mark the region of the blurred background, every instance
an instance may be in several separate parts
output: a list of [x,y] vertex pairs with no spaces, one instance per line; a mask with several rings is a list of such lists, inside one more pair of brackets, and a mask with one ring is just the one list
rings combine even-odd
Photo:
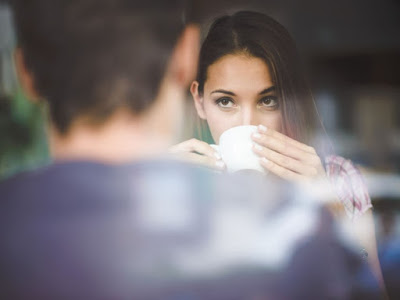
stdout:
[[0,1],[0,180],[24,170],[33,168],[44,164],[49,161],[49,155],[44,128],[44,109],[43,104],[37,104],[27,101],[18,83],[15,68],[13,62],[13,51],[16,44],[16,39],[14,29],[12,25],[12,14],[7,5],[6,1]]
[[[320,0],[284,0],[276,1],[262,0],[198,1],[191,2],[192,18],[201,23],[205,32],[214,18],[222,14],[232,13],[240,9],[251,9],[269,14],[285,26],[294,37],[306,65],[321,118],[337,153],[352,160],[360,166],[365,176],[373,201],[376,227],[382,266],[388,265],[386,272],[395,272],[400,279],[400,267],[396,272],[394,265],[400,266],[400,74],[400,0],[338,0],[334,1]],[[43,116],[46,108],[43,104],[27,102],[19,86],[12,60],[13,50],[16,44],[11,14],[4,0],[0,4],[0,180],[21,171],[43,165],[50,161],[44,126],[45,121]],[[184,135],[191,136],[195,133],[194,123],[195,114],[188,100],[187,128]]]

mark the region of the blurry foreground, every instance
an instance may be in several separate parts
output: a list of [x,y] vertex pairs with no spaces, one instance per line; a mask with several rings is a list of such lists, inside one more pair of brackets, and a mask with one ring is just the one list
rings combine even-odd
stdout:
[[[362,286],[358,277],[363,268],[368,269],[367,262],[363,258],[360,245],[352,243],[327,210],[316,204],[318,199],[298,187],[275,179],[268,181],[257,173],[245,173],[226,176],[184,164],[160,161],[152,163],[138,163],[120,167],[87,162],[58,163],[25,177],[23,189],[17,193],[19,180],[11,180],[0,189],[6,214],[0,212],[0,237],[3,244],[0,255],[2,285],[0,294],[3,299],[228,299],[332,299],[377,299],[379,292],[376,280],[369,274],[364,274],[369,282],[368,286]],[[29,199],[20,195],[33,195]]]

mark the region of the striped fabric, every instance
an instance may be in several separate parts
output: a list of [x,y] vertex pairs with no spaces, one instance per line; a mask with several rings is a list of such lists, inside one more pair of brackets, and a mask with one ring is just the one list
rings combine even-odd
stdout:
[[372,206],[366,185],[360,172],[351,161],[339,156],[332,155],[325,157],[325,163],[327,175],[334,188],[334,190],[342,203],[348,216],[353,220],[364,213]]

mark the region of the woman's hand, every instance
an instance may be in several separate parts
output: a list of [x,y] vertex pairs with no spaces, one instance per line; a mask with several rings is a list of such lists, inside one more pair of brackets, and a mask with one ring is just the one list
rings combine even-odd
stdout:
[[258,127],[258,132],[253,134],[252,137],[255,143],[253,147],[254,152],[261,157],[261,164],[265,169],[282,178],[293,181],[309,181],[313,179],[326,179],[326,174],[320,158],[313,147],[303,144],[276,131],[269,129],[262,125],[258,126]]
[[193,163],[217,170],[225,170],[225,165],[217,151],[208,144],[202,141],[195,139],[191,139],[173,146],[169,150],[169,152],[178,158]]

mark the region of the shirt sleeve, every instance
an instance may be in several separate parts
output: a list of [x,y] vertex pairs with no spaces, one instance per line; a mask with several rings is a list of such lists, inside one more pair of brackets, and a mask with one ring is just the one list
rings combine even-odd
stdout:
[[361,174],[357,167],[356,168],[351,161],[339,156],[330,155],[325,158],[325,162],[327,175],[339,199],[342,203],[348,216],[353,220],[365,213],[368,209],[372,207],[371,201],[367,187]]

